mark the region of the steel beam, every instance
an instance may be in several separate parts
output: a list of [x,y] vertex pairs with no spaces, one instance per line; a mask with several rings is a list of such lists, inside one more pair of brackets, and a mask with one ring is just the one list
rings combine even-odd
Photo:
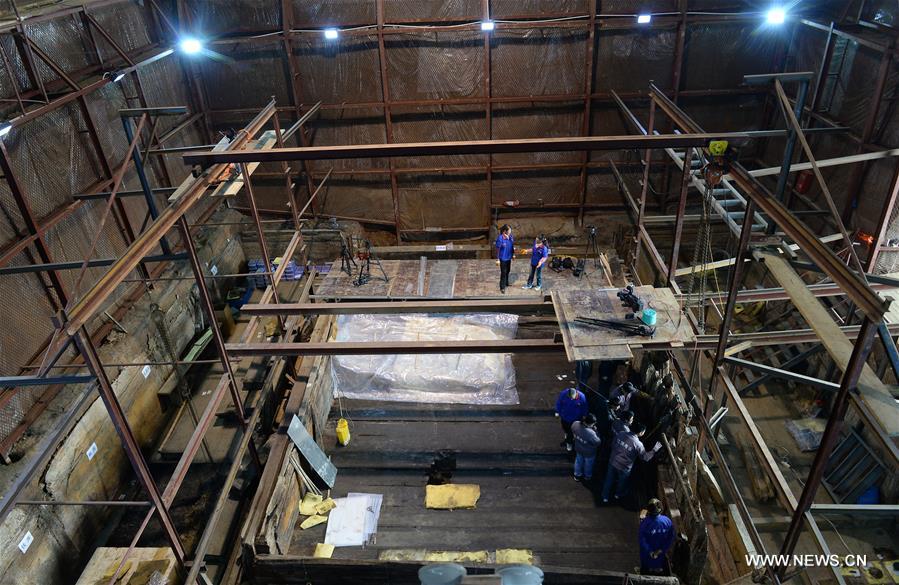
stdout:
[[522,314],[554,312],[552,302],[523,299],[508,300],[461,300],[433,301],[377,302],[304,303],[287,303],[272,305],[247,303],[241,307],[241,312],[250,315],[291,315],[314,314],[322,315],[420,313],[483,313],[490,312]]
[[659,148],[682,148],[703,146],[714,140],[726,140],[738,144],[752,138],[746,133],[708,133],[639,136],[629,135],[613,136],[488,140],[381,144],[348,145],[260,150],[234,150],[215,152],[197,151],[183,155],[185,164],[207,167],[213,164],[227,163],[274,162],[284,161],[392,157],[541,152],[555,152]]
[[[767,376],[791,381],[832,392],[838,391],[841,385],[817,378],[800,374],[783,369],[748,360],[733,357],[729,356],[724,358],[723,362],[753,370],[761,373]],[[808,356],[803,356],[806,360]]]
[[553,339],[515,339],[511,340],[426,341],[366,342],[283,343],[256,343],[226,344],[228,355],[234,357],[328,355],[387,355],[410,354],[467,354],[490,353],[532,353],[565,352],[564,344]]
[[94,375],[71,375],[67,376],[0,376],[0,387],[9,387],[13,388],[27,386],[43,386],[57,384],[71,384],[88,383],[95,380]]

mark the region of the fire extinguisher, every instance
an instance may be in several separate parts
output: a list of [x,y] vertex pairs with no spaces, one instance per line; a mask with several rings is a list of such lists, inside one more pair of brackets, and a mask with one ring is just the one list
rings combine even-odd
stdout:
[[814,175],[809,170],[804,170],[798,173],[795,183],[795,189],[798,193],[802,194],[806,194],[811,186]]

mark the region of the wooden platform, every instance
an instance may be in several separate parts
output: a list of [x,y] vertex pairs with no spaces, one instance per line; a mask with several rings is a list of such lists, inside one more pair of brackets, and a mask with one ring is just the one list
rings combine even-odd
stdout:
[[552,291],[553,302],[569,360],[597,360],[630,359],[632,349],[659,347],[663,348],[680,347],[695,340],[695,336],[674,295],[670,289],[641,286],[635,289],[636,294],[645,302],[647,307],[655,309],[657,313],[656,333],[652,338],[631,336],[626,333],[576,322],[576,318],[583,317],[598,319],[624,320],[630,309],[623,307],[617,296],[618,288],[569,290]]
[[[598,485],[584,485],[573,480],[570,456],[558,445],[563,435],[553,412],[554,398],[567,381],[556,378],[559,374],[574,375],[563,356],[519,356],[514,357],[520,406],[440,405],[343,400],[343,405],[351,422],[352,442],[346,447],[337,447],[334,431],[338,407],[335,403],[325,439],[326,449],[339,470],[333,497],[345,496],[347,492],[383,493],[384,498],[376,541],[374,546],[336,548],[333,559],[375,560],[383,550],[422,549],[433,551],[490,551],[507,548],[530,549],[540,565],[631,572],[638,563],[637,513],[617,507],[600,507]],[[458,467],[453,482],[479,484],[482,493],[475,510],[426,510],[424,502],[427,469],[439,449],[453,449],[457,454]],[[303,531],[296,527],[289,554],[311,555],[316,542],[324,542],[325,524]]]
[[[333,263],[329,272],[316,287],[316,298],[373,297],[429,297],[444,298],[499,297],[499,267],[494,260],[461,259],[457,260],[440,260],[428,259],[423,263],[419,260],[381,260],[382,266],[390,282],[381,281],[381,273],[377,266],[371,266],[372,281],[358,287],[353,285],[355,274],[351,277],[341,270],[340,260]],[[586,274],[580,278],[574,278],[571,269],[558,273],[546,266],[543,271],[543,291],[526,290],[521,288],[527,281],[530,270],[529,258],[513,260],[505,297],[536,297],[549,291],[605,288],[613,286],[608,263],[604,256],[596,260],[596,268],[593,260],[588,260]]]

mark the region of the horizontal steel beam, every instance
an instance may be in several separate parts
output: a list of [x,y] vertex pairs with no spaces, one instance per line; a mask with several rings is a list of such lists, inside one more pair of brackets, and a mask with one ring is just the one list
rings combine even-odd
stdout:
[[804,375],[751,361],[739,358],[731,357],[725,357],[724,361],[728,363],[756,371],[772,377],[788,380],[818,388],[830,391],[837,391],[839,388],[839,384]]
[[281,343],[243,343],[225,344],[229,357],[331,355],[387,355],[410,354],[473,354],[496,353],[532,353],[565,352],[564,344],[553,339],[516,339],[510,340],[424,341],[364,342]]
[[751,138],[745,133],[691,134],[667,134],[647,136],[630,135],[463,141],[348,145],[250,150],[246,149],[214,152],[199,151],[185,154],[183,160],[188,166],[199,165],[205,167],[219,163],[232,163],[273,162],[303,160],[342,159],[384,157],[549,152],[661,148],[703,147],[713,140],[727,140],[734,143],[743,142]]
[[129,108],[119,110],[119,115],[122,117],[139,117],[145,114],[152,116],[164,116],[183,115],[189,113],[187,106],[165,106],[161,107]]
[[836,513],[842,513],[855,514],[859,513],[868,514],[876,514],[895,515],[899,514],[899,505],[895,504],[811,504],[811,512],[823,514]]
[[0,387],[11,387],[38,386],[60,384],[70,384],[89,383],[95,380],[94,375],[69,375],[67,376],[49,376],[45,377],[37,376],[0,376]]
[[[102,191],[104,192],[90,193],[81,193],[72,195],[72,199],[79,200],[108,199],[112,193],[108,191]],[[116,198],[129,197],[144,196],[144,190],[125,190],[116,192]],[[155,188],[151,191],[156,194],[169,195],[175,192],[176,188]]]
[[[37,272],[65,270],[79,269],[84,265],[84,261],[73,261],[69,262],[61,262],[16,266],[9,266],[0,268],[0,276],[4,275]],[[174,254],[167,254],[147,256],[142,259],[141,263],[156,262],[165,262],[177,260],[182,260],[187,258],[186,253],[176,253]],[[86,267],[96,267],[109,266],[115,263],[119,259],[113,258],[108,259],[101,259],[89,260]]]
[[526,299],[516,299],[514,300],[473,300],[382,302],[299,303],[265,304],[246,304],[241,307],[241,312],[251,315],[290,315],[313,314],[326,315],[359,314],[429,313],[480,313],[484,312],[517,313],[554,312],[554,308],[551,302]]

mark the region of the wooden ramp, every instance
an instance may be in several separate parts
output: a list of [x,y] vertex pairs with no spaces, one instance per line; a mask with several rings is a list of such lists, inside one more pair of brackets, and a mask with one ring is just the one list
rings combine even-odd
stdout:
[[[774,254],[763,254],[764,261],[774,278],[779,282],[803,317],[816,332],[826,350],[841,371],[845,371],[853,349],[853,345],[817,298],[808,289],[806,284],[782,256]],[[880,380],[870,366],[865,365],[859,379],[858,388],[863,398],[879,421],[888,435],[893,436],[899,435],[899,409],[889,387]]]

